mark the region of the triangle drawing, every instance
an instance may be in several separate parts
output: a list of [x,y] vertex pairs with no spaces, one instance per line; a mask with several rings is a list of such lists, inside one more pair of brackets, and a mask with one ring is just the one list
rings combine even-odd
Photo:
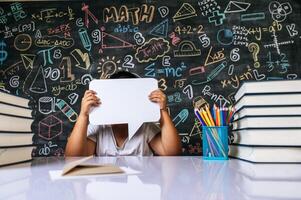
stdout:
[[47,87],[45,78],[44,74],[43,69],[42,67],[39,67],[34,79],[29,89],[31,92],[36,93],[40,93],[38,94],[45,93],[47,92]]
[[249,3],[234,1],[230,1],[227,6],[224,12],[225,13],[232,13],[243,12],[247,10],[251,4]]
[[121,48],[127,48],[134,47],[134,45],[120,38],[105,32],[102,32],[102,38],[101,43],[102,41],[101,47],[102,49],[106,49]]
[[36,55],[32,54],[21,54],[21,58],[24,66],[26,70],[30,68],[33,69],[33,65]]
[[35,36],[35,38],[42,38],[42,35],[40,30],[37,30]]
[[173,20],[174,22],[180,20],[193,17],[196,16],[197,16],[195,9],[189,4],[187,3],[183,3],[183,4],[177,12],[173,17]]
[[155,36],[162,37],[167,37],[168,27],[168,19],[166,19],[160,23],[153,28],[150,32],[150,34]]

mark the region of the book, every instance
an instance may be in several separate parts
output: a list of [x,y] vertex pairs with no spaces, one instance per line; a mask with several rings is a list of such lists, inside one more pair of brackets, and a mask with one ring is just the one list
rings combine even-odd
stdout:
[[233,130],[237,130],[251,128],[280,128],[284,129],[295,128],[301,128],[301,115],[297,116],[284,115],[280,116],[254,116],[244,117],[237,120],[233,121],[232,126],[233,126]]
[[234,96],[235,100],[237,101],[243,96],[247,94],[255,94],[276,93],[292,93],[301,92],[301,80],[270,80],[268,81],[247,81],[243,83]]
[[246,128],[248,129],[243,129],[235,131],[232,131],[232,137],[233,135],[231,142],[234,144],[248,145],[265,146],[301,146],[301,128],[299,129],[252,129]]
[[299,93],[277,94],[246,94],[243,96],[235,103],[234,107],[236,111],[241,109],[244,106],[262,106],[260,107],[267,106],[280,106],[278,105],[287,106],[300,106],[301,98],[301,92]]
[[232,157],[251,162],[260,163],[301,163],[301,147],[279,147],[275,146],[271,147],[253,146],[235,145],[231,144],[233,145],[229,145],[229,156]]
[[29,108],[29,102],[30,100],[25,98],[10,94],[0,91],[0,102],[5,103],[11,104],[26,108]]
[[32,146],[23,146],[21,147],[10,147],[4,148],[0,147],[0,166],[10,165],[11,164],[15,164],[31,160],[32,158],[32,150],[35,148]]
[[33,143],[32,140],[32,136],[33,138],[34,133],[30,133],[24,132],[25,133],[20,132],[15,133],[11,132],[0,132],[0,147],[9,147],[18,146],[29,145]]
[[1,103],[0,101],[0,111],[2,114],[6,114],[18,116],[25,117],[30,117],[28,118],[32,117],[32,111],[31,109],[18,106],[12,105],[13,104]]
[[32,123],[34,120],[33,118],[23,117],[11,115],[1,114],[0,112],[0,131],[6,132],[4,131],[11,132],[32,132],[31,127]]
[[84,175],[103,174],[107,174],[124,173],[124,172],[120,167],[110,164],[89,164],[84,162],[88,160],[93,157],[91,156],[90,156],[79,160],[66,164],[63,169],[62,174],[64,176],[73,176]]
[[234,117],[234,120],[248,116],[266,116],[293,115],[301,115],[301,103],[300,105],[292,106],[286,106],[288,105],[280,106],[264,106],[260,107],[256,106],[243,106],[238,110],[235,113],[233,119]]

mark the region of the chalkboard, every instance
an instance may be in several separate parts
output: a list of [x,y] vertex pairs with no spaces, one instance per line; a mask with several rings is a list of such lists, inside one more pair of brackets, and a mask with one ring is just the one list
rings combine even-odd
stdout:
[[167,96],[170,114],[180,134],[183,145],[183,155],[200,155],[202,133],[193,111],[194,106],[200,106],[206,103],[228,106],[233,104],[233,95],[241,84],[248,80],[299,79],[301,75],[300,36],[301,27],[300,4],[297,0],[277,0],[273,1],[263,0],[239,0],[235,1],[213,0],[185,1],[166,0],[162,1],[144,0],[120,1],[105,0],[101,1],[68,1],[0,2],[0,89],[9,93],[30,98],[35,120],[32,127],[35,134],[33,140],[37,147],[34,156],[63,156],[67,139],[79,114],[81,98],[91,79],[106,78],[118,70],[126,70],[144,77],[155,77],[159,82],[159,86]]

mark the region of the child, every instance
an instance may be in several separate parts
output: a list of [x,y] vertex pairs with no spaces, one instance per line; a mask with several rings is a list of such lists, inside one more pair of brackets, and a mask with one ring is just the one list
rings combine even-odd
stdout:
[[[160,114],[161,112],[160,125],[161,129],[153,123],[145,123],[140,127],[132,138],[128,141],[128,128],[127,124],[102,125],[96,126],[89,123],[89,111],[92,106],[101,106],[101,100],[97,97],[95,92],[91,90],[87,90],[85,93],[81,103],[81,110],[77,121],[72,131],[67,143],[65,153],[66,156],[86,156],[95,154],[99,156],[150,156],[154,154],[165,156],[178,155],[181,153],[181,142],[177,131],[167,111],[166,104],[166,95],[159,89],[152,92],[149,96],[150,101],[157,102],[160,106]],[[134,74],[125,71],[121,71],[110,76],[111,79],[120,78],[138,78]]]

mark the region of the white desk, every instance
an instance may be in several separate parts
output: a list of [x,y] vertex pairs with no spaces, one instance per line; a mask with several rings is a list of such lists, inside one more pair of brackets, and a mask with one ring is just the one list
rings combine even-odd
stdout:
[[70,158],[66,160],[57,158],[40,158],[35,160],[31,163],[0,168],[0,199],[10,200],[14,199],[43,200],[72,200],[99,199],[112,200],[116,199],[121,200],[129,199],[134,200],[157,199],[166,200],[199,200],[208,199],[212,200],[277,199],[301,199],[301,165],[294,164],[290,165],[284,164],[253,164],[237,160],[221,161],[203,161],[201,157],[95,157],[90,162],[105,163],[112,163],[121,166],[126,166],[141,172],[140,174],[127,176],[96,176],[88,178],[65,179],[52,181],[48,172],[51,170],[61,170],[66,162],[79,158]]

